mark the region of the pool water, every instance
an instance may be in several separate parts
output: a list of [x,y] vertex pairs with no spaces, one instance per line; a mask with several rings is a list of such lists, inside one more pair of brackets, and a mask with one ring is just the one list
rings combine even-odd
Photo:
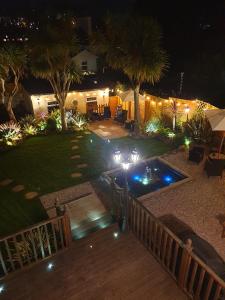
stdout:
[[[187,176],[177,171],[160,159],[156,158],[156,159],[149,160],[138,164],[131,168],[127,173],[128,188],[130,193],[135,197],[139,197],[161,189],[174,184],[175,183],[183,180],[187,178]],[[119,187],[124,188],[125,186],[125,177],[124,172],[120,170],[114,173],[112,177],[114,178],[115,182]]]

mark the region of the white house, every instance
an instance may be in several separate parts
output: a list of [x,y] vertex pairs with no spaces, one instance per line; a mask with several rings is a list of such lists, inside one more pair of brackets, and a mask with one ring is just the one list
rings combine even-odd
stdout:
[[[66,110],[76,109],[82,113],[87,113],[91,110],[97,110],[98,106],[104,105],[108,105],[109,101],[109,88],[102,88],[104,89],[99,89],[76,91],[69,91],[66,101]],[[34,115],[37,115],[43,112],[47,113],[53,109],[58,107],[58,104],[55,98],[54,94],[34,94],[36,95],[31,95],[31,99],[33,107]]]
[[85,49],[77,54],[74,58],[74,60],[77,66],[80,67],[81,71],[85,74],[92,74],[97,72],[97,56]]

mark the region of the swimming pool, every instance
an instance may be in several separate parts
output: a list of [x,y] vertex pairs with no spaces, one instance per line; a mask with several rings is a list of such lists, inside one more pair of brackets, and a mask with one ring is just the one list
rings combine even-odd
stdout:
[[[143,199],[155,192],[162,191],[171,187],[176,186],[180,184],[190,180],[190,177],[186,174],[170,164],[161,158],[157,157],[140,162],[135,165],[127,171],[127,177],[128,187],[130,194],[137,198]],[[120,170],[113,171],[107,174],[115,182],[118,187],[123,188],[125,187],[125,175],[123,170],[119,169]]]

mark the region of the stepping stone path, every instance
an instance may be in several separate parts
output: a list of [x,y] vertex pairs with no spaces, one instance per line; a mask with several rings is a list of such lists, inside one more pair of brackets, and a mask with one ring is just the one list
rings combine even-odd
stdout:
[[73,155],[75,156],[72,156],[69,158],[73,160],[74,159],[79,159],[80,157],[80,155]]
[[78,139],[75,139],[70,141],[73,143],[75,143],[79,141]]
[[24,190],[26,188],[22,185],[17,185],[13,187],[12,190],[14,192],[19,192]]
[[73,178],[77,178],[82,177],[82,174],[80,173],[72,173],[71,176]]
[[4,179],[6,180],[2,180],[0,183],[1,186],[5,186],[9,185],[14,181],[11,179]]
[[25,194],[25,198],[29,200],[34,198],[38,196],[38,193],[36,192],[28,192]]
[[79,146],[73,146],[72,149],[73,150],[79,149]]
[[80,136],[77,136],[78,139],[80,139],[84,136],[78,135]]
[[90,135],[92,133],[90,131],[86,131],[84,132],[86,135]]
[[89,165],[85,163],[81,164],[78,164],[77,167],[80,168],[85,168]]

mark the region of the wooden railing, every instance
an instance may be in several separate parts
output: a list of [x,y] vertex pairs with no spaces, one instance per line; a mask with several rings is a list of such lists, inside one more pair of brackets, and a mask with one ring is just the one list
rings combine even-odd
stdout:
[[19,232],[15,234],[0,239],[0,277],[3,277],[8,274],[15,271],[23,268],[34,263],[50,257],[60,251],[69,246],[69,245],[72,240],[69,217],[65,211],[64,215],[50,219],[46,221],[36,224],[33,226]]
[[[225,299],[225,282],[196,255],[192,251],[191,241],[189,239],[187,244],[185,244],[180,240],[162,223],[156,218],[138,201],[130,196],[128,204],[129,225],[130,229],[134,234],[143,244],[174,279],[177,283],[192,299],[215,300]],[[120,196],[121,198],[121,191],[119,191]]]
[[126,194],[124,190],[119,188],[112,184],[112,196],[115,215],[118,215],[120,210],[124,211],[126,205],[127,205],[128,215],[128,220],[129,228],[137,238],[175,280],[180,288],[192,299],[213,300],[220,300],[225,299],[225,281],[223,280],[192,251],[192,244],[190,239],[185,244],[161,222],[155,217],[136,199],[130,196],[128,200],[124,198]]

